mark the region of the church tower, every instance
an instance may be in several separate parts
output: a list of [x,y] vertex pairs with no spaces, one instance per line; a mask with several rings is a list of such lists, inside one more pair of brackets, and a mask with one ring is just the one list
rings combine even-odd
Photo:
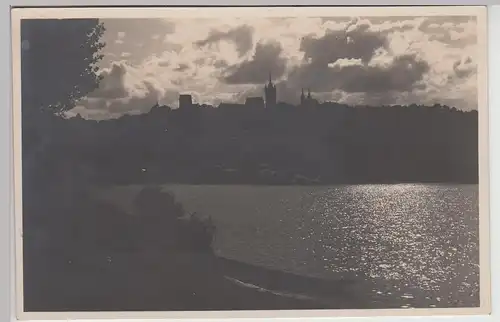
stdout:
[[269,82],[265,87],[265,104],[266,108],[268,108],[276,105],[277,97],[276,89],[276,85],[272,83],[271,73],[269,73]]
[[304,89],[302,89],[302,92],[300,97],[301,105],[302,106],[309,107],[313,107],[318,105],[318,101],[312,97],[310,88],[308,88],[308,92],[306,97],[304,94]]

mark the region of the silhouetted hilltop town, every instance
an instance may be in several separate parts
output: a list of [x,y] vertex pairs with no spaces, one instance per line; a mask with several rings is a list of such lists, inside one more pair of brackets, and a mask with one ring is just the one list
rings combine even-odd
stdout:
[[[426,106],[361,106],[353,107],[333,102],[319,102],[312,97],[310,90],[300,93],[300,105],[293,105],[277,101],[277,90],[271,79],[264,87],[264,97],[248,97],[244,104],[222,103],[218,107],[194,103],[191,95],[183,94],[179,96],[179,109],[156,104],[149,113],[98,122],[84,119],[79,116],[68,119],[54,119],[52,141],[49,155],[57,156],[58,160],[85,167],[89,176],[102,183],[152,183],[221,184],[322,184],[355,183],[433,182],[478,183],[478,111],[462,111],[442,105]],[[24,133],[24,144],[29,147],[31,139],[29,133]]]
[[[244,104],[236,103],[229,103],[225,102],[221,103],[216,107],[220,109],[227,108],[250,107],[256,109],[282,107],[294,107],[296,106],[286,103],[277,101],[277,90],[276,85],[272,81],[272,76],[269,72],[269,82],[264,85],[264,97],[260,96],[246,97]],[[183,110],[197,108],[216,108],[210,105],[193,103],[192,95],[186,94],[179,94],[179,109]],[[307,97],[304,93],[304,89],[303,88],[300,97],[300,107],[313,107],[321,104],[318,101],[312,97],[310,89],[308,89]],[[157,108],[164,108],[171,110],[172,108],[165,105],[160,105],[158,103],[152,108],[154,113]]]

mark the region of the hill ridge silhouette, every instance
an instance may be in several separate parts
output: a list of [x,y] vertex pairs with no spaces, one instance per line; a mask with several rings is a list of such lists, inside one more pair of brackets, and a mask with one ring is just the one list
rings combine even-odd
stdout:
[[[86,120],[81,117],[63,118],[50,117],[52,158],[59,157],[53,163],[70,162],[86,168],[98,182],[117,184],[140,183],[233,184],[267,184],[272,185],[309,184],[425,182],[478,183],[478,111],[463,111],[443,105],[426,106],[412,105],[406,106],[352,107],[335,103],[324,103],[309,107],[278,103],[273,108],[265,108],[243,105],[238,108],[211,108],[205,105],[174,109],[156,104],[147,114],[129,115],[105,121]],[[29,146],[30,134],[24,133],[24,145]]]

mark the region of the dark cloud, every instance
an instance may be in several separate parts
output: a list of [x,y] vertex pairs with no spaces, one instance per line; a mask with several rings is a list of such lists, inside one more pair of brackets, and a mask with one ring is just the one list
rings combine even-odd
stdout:
[[[427,62],[418,59],[413,55],[404,55],[395,57],[389,66],[373,66],[368,64],[378,50],[387,46],[386,36],[380,33],[369,31],[365,25],[357,25],[345,31],[330,31],[320,38],[307,37],[302,40],[301,49],[304,53],[305,63],[297,67],[290,73],[287,86],[298,92],[303,87],[312,89],[319,92],[330,92],[336,90],[340,90],[350,93],[356,93],[360,92],[373,93],[392,91],[411,91],[422,79],[423,75],[429,71],[429,66]],[[334,64],[341,59],[356,60],[357,64]]]
[[[428,63],[410,54],[394,57],[388,65],[381,66],[368,64],[378,51],[388,47],[386,32],[371,31],[368,24],[361,24],[356,20],[352,20],[345,30],[339,31],[328,31],[323,37],[317,38],[308,35],[302,39],[300,47],[304,54],[304,60],[302,64],[292,69],[287,76],[285,81],[278,81],[277,86],[279,100],[293,103],[297,102],[302,88],[311,88],[312,92],[328,95],[333,92],[362,93],[370,95],[379,102],[388,101],[399,93],[410,92],[416,89],[426,89],[422,82],[423,76],[429,71],[430,67]],[[236,66],[228,67],[229,75],[226,74],[225,81],[231,84],[262,84],[266,82],[268,70],[273,70],[273,74],[278,79],[285,70],[285,62],[281,56],[281,47],[277,44],[258,44],[254,57]],[[280,72],[276,73],[277,68]]]
[[[317,92],[329,92],[340,90],[349,93],[381,93],[391,91],[411,91],[417,86],[421,86],[423,75],[429,71],[429,64],[413,55],[402,55],[394,58],[388,66],[377,66],[368,64],[379,49],[387,48],[387,34],[369,30],[368,24],[358,24],[358,20],[353,20],[343,31],[328,31],[323,37],[317,38],[309,36],[302,39],[300,48],[304,53],[304,63],[290,72],[285,89],[286,92],[298,92],[302,88],[309,88]],[[356,62],[349,64],[343,64],[338,60],[347,60]]]
[[330,71],[333,82],[336,88],[341,89],[347,92],[363,92],[368,93],[392,91],[398,91],[403,92],[413,90],[415,86],[419,86],[418,82],[422,80],[424,74],[429,71],[429,66],[427,62],[418,59],[413,55],[402,55],[395,58],[389,67],[353,65],[340,68],[339,67],[331,69]]
[[317,91],[325,91],[342,90],[349,93],[360,93],[358,92],[372,93],[392,91],[410,91],[416,87],[422,79],[424,74],[429,71],[429,66],[427,62],[418,59],[413,55],[403,55],[394,58],[391,64],[384,67],[365,64],[349,65],[345,66],[337,65],[330,67],[326,64],[315,62],[303,65],[294,70],[291,74],[289,79],[292,86],[298,89],[304,87],[310,87]]
[[89,111],[94,114],[98,111],[105,111],[111,115],[125,114],[130,113],[140,113],[147,112],[154,104],[160,100],[165,99],[165,94],[153,84],[147,81],[142,81],[138,85],[144,89],[137,93],[131,92],[125,85],[125,76],[129,73],[128,66],[122,62],[114,62],[110,70],[105,70],[102,72],[103,78],[98,89],[89,94],[85,99],[81,100],[78,104],[80,108]]
[[163,96],[159,89],[155,87],[152,83],[145,81],[144,80],[143,84],[146,89],[143,95],[136,96],[132,96],[126,99],[118,99],[110,101],[106,109],[112,114],[125,114],[133,112],[134,113],[143,113],[149,111],[153,105],[157,103]]
[[231,84],[263,84],[268,78],[271,71],[273,79],[279,78],[284,74],[286,66],[286,59],[281,56],[282,48],[280,44],[276,42],[269,42],[267,43],[258,43],[254,54],[252,58],[237,65],[228,67],[229,68],[225,71],[224,82]]
[[206,45],[210,45],[218,42],[224,40],[232,41],[236,46],[238,52],[240,56],[245,55],[248,51],[252,49],[253,45],[253,28],[247,25],[243,25],[232,29],[226,32],[215,30],[211,31],[208,37],[198,41],[194,44],[201,47]]
[[99,85],[99,88],[88,95],[90,97],[95,97],[108,99],[125,98],[128,94],[124,86],[124,79],[127,71],[124,65],[120,63],[113,63],[111,69],[107,70],[103,70],[101,74],[102,79]]
[[351,59],[360,59],[364,62],[368,62],[374,55],[376,50],[387,45],[387,39],[379,33],[373,32],[367,30],[369,26],[361,25],[350,31],[328,31],[322,38],[315,38],[311,36],[304,37],[301,42],[300,48],[304,53],[304,58],[318,64],[325,64],[332,63],[342,58]]

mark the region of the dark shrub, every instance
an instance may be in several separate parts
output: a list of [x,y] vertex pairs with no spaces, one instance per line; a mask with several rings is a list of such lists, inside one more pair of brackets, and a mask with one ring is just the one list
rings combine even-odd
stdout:
[[171,193],[162,191],[161,187],[151,186],[142,189],[134,201],[135,218],[137,226],[136,230],[143,233],[144,247],[163,248],[176,251],[203,252],[211,252],[215,231],[215,227],[212,222],[211,218],[204,218],[195,213],[191,214],[186,213],[181,204],[175,201],[175,197]]

